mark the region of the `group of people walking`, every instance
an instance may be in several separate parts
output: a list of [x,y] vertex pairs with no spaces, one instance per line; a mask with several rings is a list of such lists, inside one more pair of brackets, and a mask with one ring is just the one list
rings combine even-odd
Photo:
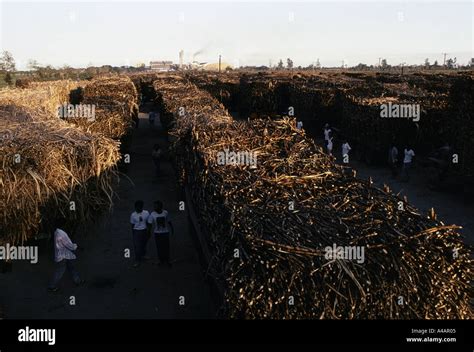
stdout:
[[[162,202],[158,200],[154,202],[153,210],[151,213],[144,209],[144,202],[138,199],[135,203],[135,211],[130,215],[130,220],[135,257],[133,266],[138,267],[146,258],[146,250],[147,244],[151,236],[154,236],[159,261],[159,265],[164,264],[171,267],[170,252],[170,234],[174,234],[174,229],[167,210],[164,209]],[[67,270],[70,273],[74,282],[77,286],[82,285],[85,281],[81,277],[74,264],[76,257],[75,253],[78,249],[78,245],[72,242],[65,230],[65,220],[61,218],[56,221],[54,235],[54,259],[56,267],[52,278],[48,286],[48,291],[55,292],[58,290],[58,285]]]
[[[135,257],[134,267],[138,267],[143,260],[148,258],[146,256],[146,246],[151,236],[154,236],[159,263],[171,266],[170,255],[170,234],[174,233],[174,229],[167,210],[164,209],[162,202],[158,200],[154,202],[154,207],[151,213],[144,209],[144,202],[138,199],[135,203],[135,211],[130,215],[130,220]],[[73,243],[64,229],[65,220],[59,219],[56,223],[56,229],[54,233],[54,259],[56,266],[55,271],[48,287],[49,291],[54,292],[58,290],[58,284],[67,270],[71,275],[75,284],[80,285],[84,283],[75,267],[73,263],[76,258],[75,252],[78,248],[77,244]]]
[[[170,219],[168,211],[163,208],[163,203],[158,200],[153,203],[153,210],[151,213],[144,209],[144,202],[141,200],[137,200],[134,205],[135,210],[130,216],[130,221],[135,258],[133,266],[138,267],[146,258],[146,249],[149,239],[153,236],[155,241],[159,263],[171,266],[170,253],[170,234],[174,233],[173,225]],[[49,291],[54,292],[58,290],[58,285],[67,270],[70,273],[76,285],[82,285],[85,281],[81,277],[74,265],[76,258],[77,244],[73,243],[65,230],[65,219],[61,218],[56,221],[53,242],[54,240],[54,259],[56,267],[53,275],[48,286]],[[161,166],[163,153],[159,144],[155,144],[151,154],[152,160],[155,167],[155,173],[158,177],[161,173]],[[155,123],[155,119],[160,117],[159,113],[151,112],[149,115],[149,122],[152,127]],[[138,127],[138,118],[136,122],[136,127]]]
[[[414,159],[415,154],[411,146],[407,145],[404,149],[404,156],[402,165],[401,170],[401,181],[405,182],[409,181],[410,175],[410,171],[412,167],[413,157]],[[392,173],[392,177],[396,177],[398,175],[399,163],[399,153],[398,149],[393,142],[389,150],[388,160]]]
[[[324,138],[325,146],[327,154],[332,155],[333,147],[334,146],[333,139],[332,130],[329,125],[329,124],[326,123],[324,129]],[[350,152],[352,148],[351,147],[346,139],[344,139],[342,145],[341,144],[342,159],[344,163],[348,163],[349,161],[349,152]]]
[[160,264],[165,264],[171,267],[170,256],[170,233],[174,233],[174,229],[168,213],[163,207],[162,201],[154,201],[154,210],[150,213],[144,209],[144,202],[138,199],[135,203],[135,211],[131,214],[130,219],[135,255],[135,260],[134,267],[139,266],[142,261],[146,258],[146,247],[149,239],[153,235],[155,241],[158,257]]
[[[406,145],[403,151],[403,161],[401,164],[401,170],[400,172],[402,181],[405,182],[409,181],[415,153],[410,145]],[[392,172],[392,176],[395,177],[399,174],[399,153],[398,149],[394,143],[392,143],[389,150],[388,162]],[[332,155],[333,147],[333,139],[332,130],[327,122],[324,127],[324,143],[326,151],[330,155]],[[347,163],[349,159],[348,160],[349,153],[352,149],[347,140],[343,140],[341,147],[342,157],[343,162]]]

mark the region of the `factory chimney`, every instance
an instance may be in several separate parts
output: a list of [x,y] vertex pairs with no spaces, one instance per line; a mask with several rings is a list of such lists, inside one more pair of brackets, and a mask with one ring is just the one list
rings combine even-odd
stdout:
[[184,56],[184,52],[182,49],[179,53],[179,67],[181,70],[183,66]]

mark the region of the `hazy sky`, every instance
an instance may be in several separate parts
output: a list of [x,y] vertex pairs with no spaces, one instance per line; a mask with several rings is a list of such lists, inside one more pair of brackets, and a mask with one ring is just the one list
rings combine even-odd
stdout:
[[349,1],[323,2],[319,1],[297,2],[232,2],[228,1],[210,2],[172,2],[158,1],[136,2],[129,1],[111,2],[75,2],[55,1],[15,2],[0,0],[0,49],[12,51],[19,69],[25,68],[28,59],[35,59],[42,64],[81,66],[109,64],[116,65],[131,65],[152,60],[171,60],[177,63],[179,49],[185,50],[185,61],[191,61],[193,53],[202,50],[201,54],[195,57],[198,61],[215,62],[220,53],[226,62],[236,65],[268,65],[270,59],[274,65],[280,59],[292,58],[296,66],[312,64],[318,58],[323,66],[340,66],[343,59],[349,66],[360,63],[377,64],[379,57],[386,58],[390,64],[409,63],[422,63],[426,57],[442,63],[444,51],[464,65],[473,57],[473,3],[469,1],[460,2],[444,1],[431,2],[423,1],[385,1],[373,2]]

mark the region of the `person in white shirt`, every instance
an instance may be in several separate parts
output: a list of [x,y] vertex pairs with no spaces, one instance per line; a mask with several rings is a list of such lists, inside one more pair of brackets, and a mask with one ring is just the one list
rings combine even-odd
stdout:
[[170,229],[172,233],[174,233],[174,229],[170,219],[167,211],[163,209],[163,205],[161,201],[154,201],[154,211],[150,215],[147,220],[149,231],[154,235],[157,250],[157,254],[161,264],[166,264],[171,267],[170,256]]
[[412,160],[415,155],[414,151],[408,146],[404,149],[404,158],[402,170],[402,180],[404,181],[408,181],[410,177],[410,171],[412,164]]
[[54,233],[54,260],[56,264],[56,269],[52,279],[48,287],[48,290],[54,292],[58,290],[58,284],[66,271],[66,270],[70,272],[74,282],[77,285],[84,283],[72,262],[77,258],[73,252],[79,247],[72,242],[66,232],[62,228],[64,227],[65,219],[56,219],[56,229]]
[[324,136],[325,146],[327,149],[329,139],[330,137],[331,132],[332,132],[330,128],[328,123],[326,123],[324,129]]
[[135,253],[135,260],[134,267],[136,267],[140,264],[144,257],[146,252],[146,246],[149,238],[147,228],[147,224],[146,222],[149,216],[149,212],[143,209],[144,205],[143,201],[137,200],[135,203],[135,211],[131,214],[130,218],[130,222],[132,231],[133,241]]
[[327,151],[329,155],[332,155],[333,144],[332,140],[333,142],[333,137],[330,137],[327,142]]
[[298,130],[302,130],[303,126],[303,122],[302,121],[298,121],[296,125],[296,127]]
[[342,145],[342,153],[343,161],[347,160],[348,162],[348,156],[351,149],[351,148],[346,139]]

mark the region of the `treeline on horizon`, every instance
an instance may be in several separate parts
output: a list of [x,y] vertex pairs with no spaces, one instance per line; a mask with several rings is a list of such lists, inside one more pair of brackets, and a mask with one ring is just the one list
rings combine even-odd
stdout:
[[[43,81],[69,79],[74,80],[89,80],[99,75],[114,74],[133,73],[149,71],[151,69],[143,64],[135,66],[115,66],[109,65],[95,66],[91,66],[84,68],[74,68],[66,65],[62,67],[54,67],[50,65],[43,66],[38,64],[35,60],[31,60],[28,64],[28,70],[16,70],[15,62],[12,55],[8,52],[4,52],[0,58],[0,87],[11,86],[23,87],[27,85],[29,81]],[[318,63],[305,66],[295,66],[292,60],[288,58],[285,65],[281,59],[278,64],[271,67],[263,65],[259,66],[242,66],[238,68],[228,68],[224,71],[295,71],[312,72],[332,70],[378,72],[396,74],[403,74],[422,71],[429,72],[470,70],[474,69],[474,58],[469,65],[460,65],[456,63],[456,59],[449,59],[441,66],[436,60],[432,65],[427,58],[423,64],[419,65],[392,65],[388,64],[386,59],[382,60],[379,65],[369,65],[361,63],[355,66],[342,65],[339,67],[323,67]],[[171,65],[171,69],[176,71],[180,70],[179,65]]]

